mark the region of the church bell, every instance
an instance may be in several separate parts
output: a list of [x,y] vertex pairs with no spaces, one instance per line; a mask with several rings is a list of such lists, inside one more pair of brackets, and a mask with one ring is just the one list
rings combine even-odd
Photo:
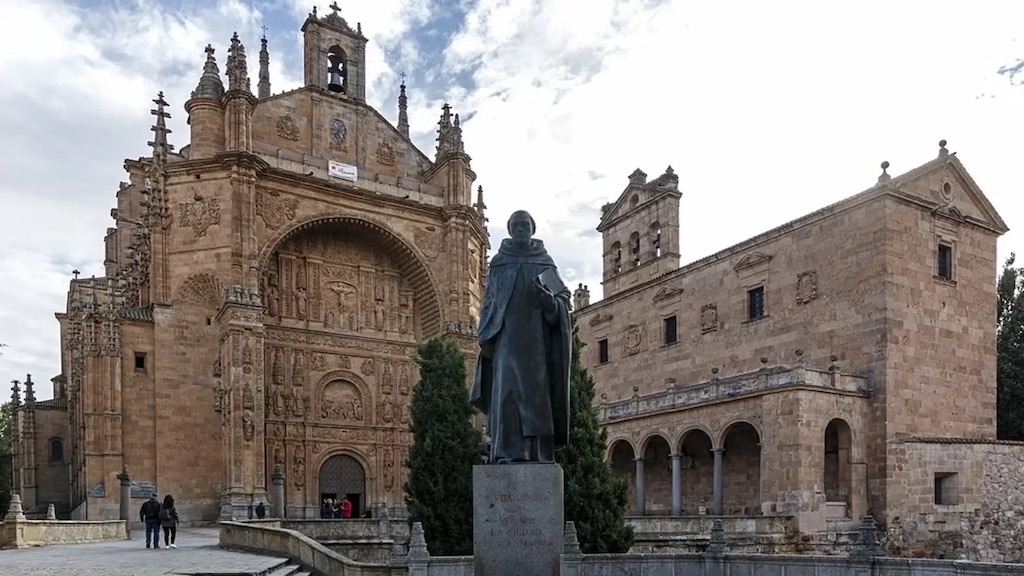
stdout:
[[328,90],[330,91],[339,93],[344,92],[343,83],[343,77],[339,70],[330,70],[328,76]]

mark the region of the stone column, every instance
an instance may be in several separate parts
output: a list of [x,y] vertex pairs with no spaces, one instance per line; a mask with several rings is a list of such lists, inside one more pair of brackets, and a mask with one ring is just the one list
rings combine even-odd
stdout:
[[681,480],[682,470],[681,462],[682,458],[682,454],[671,454],[671,473],[672,477],[671,512],[672,516],[676,517],[681,516],[682,498],[682,484]]
[[249,505],[255,499],[262,501],[267,500],[265,460],[264,413],[265,408],[264,389],[264,350],[265,330],[262,324],[263,309],[258,291],[237,285],[226,288],[225,301],[217,317],[217,324],[222,327],[221,361],[224,384],[227,391],[224,398],[222,436],[225,467],[220,520],[245,519]]
[[723,516],[723,462],[724,448],[712,449],[714,459],[713,462],[713,497],[712,516]]
[[635,474],[636,496],[636,514],[640,516],[645,515],[645,493],[644,470],[644,458],[635,458]]
[[131,495],[131,484],[132,478],[129,474],[127,466],[123,464],[122,472],[116,476],[120,484],[120,492],[119,496],[120,500],[119,518],[126,521],[126,534],[130,537],[132,519],[130,515]]
[[272,517],[281,519],[284,518],[285,504],[285,477],[280,464],[276,464],[272,476]]

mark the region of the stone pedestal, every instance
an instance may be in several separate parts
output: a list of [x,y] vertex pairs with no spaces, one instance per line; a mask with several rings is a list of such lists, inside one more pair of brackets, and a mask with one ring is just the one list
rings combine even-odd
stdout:
[[284,518],[285,510],[285,475],[282,470],[280,464],[276,464],[272,476],[272,494],[271,496],[272,510],[271,514],[273,518]]
[[119,499],[119,519],[125,520],[127,534],[130,540],[132,519],[131,514],[131,484],[132,478],[129,473],[126,465],[123,465],[122,472],[116,476],[120,484]]
[[519,464],[496,464],[475,466],[473,473],[474,509],[474,576],[559,576],[564,535],[563,472],[558,464],[523,463]]

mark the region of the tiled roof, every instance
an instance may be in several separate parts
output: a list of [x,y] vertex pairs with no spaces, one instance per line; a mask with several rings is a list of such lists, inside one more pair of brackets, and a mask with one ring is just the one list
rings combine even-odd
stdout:
[[124,319],[133,321],[144,322],[153,322],[153,316],[152,309],[148,307],[143,308],[123,308],[118,311],[119,316]]

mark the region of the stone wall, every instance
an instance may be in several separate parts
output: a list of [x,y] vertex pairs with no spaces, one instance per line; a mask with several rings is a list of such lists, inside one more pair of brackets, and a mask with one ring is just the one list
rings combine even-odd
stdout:
[[270,526],[295,531],[307,536],[328,548],[354,561],[375,564],[387,564],[396,545],[403,546],[409,541],[409,525],[404,521],[393,521],[387,518],[378,519],[308,520],[257,520],[245,522],[260,526]]
[[1024,563],[1024,456],[1024,444],[1002,441],[933,440],[896,442],[889,446],[892,459],[904,464],[892,471],[888,489],[892,497],[888,512],[886,546],[889,554],[902,556],[962,558],[979,561]]
[[[391,576],[393,571],[390,567],[357,562],[345,557],[300,532],[280,527],[278,522],[269,521],[260,523],[221,522],[219,541],[221,547],[264,554],[286,556],[321,574],[339,574],[349,576]],[[405,572],[401,569],[396,575]]]
[[51,545],[114,541],[129,539],[125,521],[100,521],[14,520],[6,519],[0,526],[0,548],[22,548]]

